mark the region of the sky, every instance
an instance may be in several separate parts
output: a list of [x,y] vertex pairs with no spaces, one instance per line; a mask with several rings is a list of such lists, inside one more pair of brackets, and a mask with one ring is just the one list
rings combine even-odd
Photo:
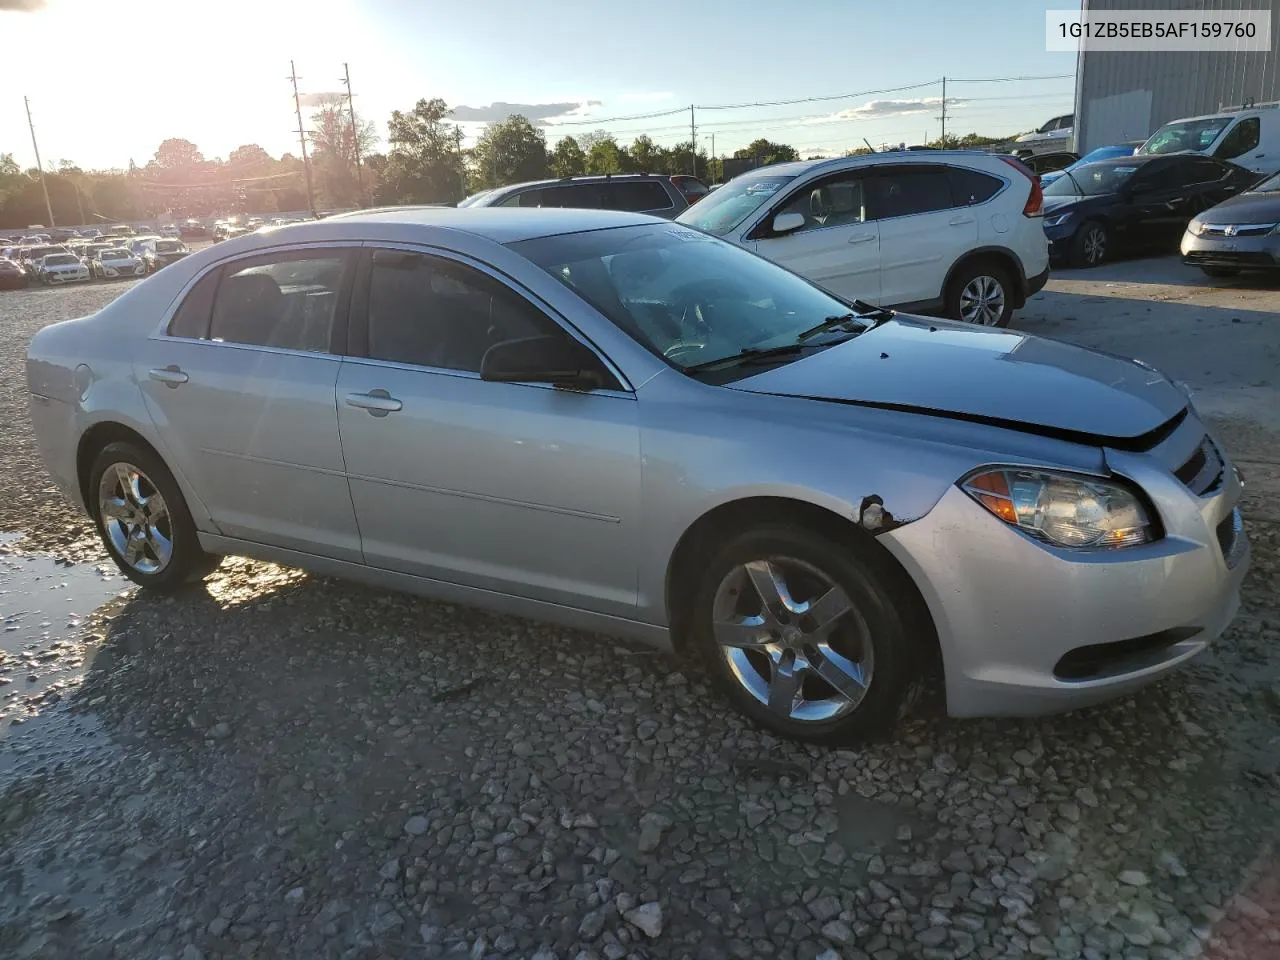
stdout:
[[[304,98],[343,90],[343,64],[349,65],[357,112],[376,123],[381,137],[392,109],[409,110],[419,98],[441,97],[451,105],[471,141],[489,121],[518,111],[545,126],[548,142],[602,128],[627,143],[641,132],[666,145],[688,140],[691,103],[699,142],[724,156],[760,136],[792,144],[805,155],[841,152],[863,143],[919,142],[940,134],[941,76],[947,76],[948,132],[1022,133],[1073,107],[1075,54],[1045,52],[1044,11],[1074,5],[1058,0],[711,0],[614,5],[597,0],[141,0],[118,6],[96,0],[0,0],[0,153],[12,152],[23,167],[35,166],[23,97],[28,96],[45,167],[65,159],[91,170],[147,163],[163,139],[180,136],[196,143],[206,157],[225,157],[239,144],[258,143],[274,156],[299,150],[289,71],[292,57]],[[991,83],[961,80],[1051,76],[1058,78]]]

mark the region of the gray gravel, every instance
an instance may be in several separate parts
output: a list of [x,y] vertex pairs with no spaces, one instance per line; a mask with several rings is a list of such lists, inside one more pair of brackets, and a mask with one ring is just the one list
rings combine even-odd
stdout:
[[[0,791],[0,956],[194,960],[219,957],[788,958],[832,960],[1033,956],[1075,958],[1273,957],[1280,954],[1280,859],[1276,855],[1280,746],[1280,526],[1252,523],[1256,560],[1239,621],[1211,653],[1159,686],[1100,709],[1035,721],[951,722],[926,707],[892,739],[853,750],[806,749],[759,732],[731,713],[699,674],[663,655],[594,637],[308,576],[293,570],[231,558],[205,585],[171,601],[127,591],[43,476],[27,425],[20,361],[27,337],[43,323],[90,310],[122,289],[96,286],[0,295],[0,529],[26,533],[0,549],[0,590],[29,573],[36,609],[13,618],[12,593],[0,593],[0,614],[15,640],[0,648]],[[67,569],[48,557],[85,561]]]

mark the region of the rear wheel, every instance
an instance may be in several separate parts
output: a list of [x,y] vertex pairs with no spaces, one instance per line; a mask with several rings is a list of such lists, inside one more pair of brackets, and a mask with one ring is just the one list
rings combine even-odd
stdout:
[[1239,268],[1227,267],[1204,266],[1200,268],[1204,274],[1210,278],[1221,279],[1230,278],[1238,276],[1240,272]]
[[947,293],[946,314],[949,318],[979,325],[1006,327],[1013,313],[1012,286],[1008,269],[988,260],[962,266],[953,278]]
[[221,558],[204,553],[182,492],[168,469],[156,454],[126,441],[108,444],[95,459],[88,476],[88,500],[103,543],[122,572],[137,584],[160,590],[172,590],[191,580],[202,578],[216,567]]
[[1072,243],[1070,259],[1073,267],[1082,268],[1095,267],[1102,263],[1110,252],[1110,239],[1108,231],[1104,225],[1095,221],[1089,221],[1082,225],[1077,231]]
[[843,743],[890,728],[904,712],[916,679],[911,668],[922,660],[912,655],[902,613],[888,571],[872,557],[806,529],[781,524],[762,526],[738,535],[721,547],[706,566],[691,609],[692,639],[716,679],[738,709],[761,724],[791,738],[819,743]]

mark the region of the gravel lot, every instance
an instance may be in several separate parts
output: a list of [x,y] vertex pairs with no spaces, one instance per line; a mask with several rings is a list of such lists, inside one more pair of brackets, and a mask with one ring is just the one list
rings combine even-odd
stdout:
[[765,735],[738,719],[685,663],[611,641],[312,577],[290,569],[230,559],[206,585],[169,600],[136,595],[105,561],[85,522],[60,501],[43,472],[28,426],[22,362],[28,337],[44,324],[92,311],[125,289],[112,285],[0,293],[0,530],[24,535],[0,541],[0,957],[99,958],[328,957],[723,958],[1061,957],[1066,958],[1280,957],[1280,665],[1274,652],[1280,637],[1280,380],[1280,292],[1238,285],[1209,291],[1173,261],[1142,261],[1056,278],[1015,323],[1025,329],[1152,358],[1196,389],[1246,467],[1255,558],[1240,618],[1214,649],[1174,677],[1127,700],[1068,716],[1033,721],[951,722],[926,704],[892,740],[838,752],[801,747]]

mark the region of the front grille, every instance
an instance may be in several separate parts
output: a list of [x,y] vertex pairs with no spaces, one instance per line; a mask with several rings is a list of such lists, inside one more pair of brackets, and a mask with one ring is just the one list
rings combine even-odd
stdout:
[[1262,236],[1271,233],[1278,224],[1266,224],[1229,225],[1219,224],[1204,224],[1201,236],[1220,237],[1243,237]]
[[1246,267],[1275,268],[1278,264],[1269,254],[1261,252],[1235,251],[1197,251],[1189,251],[1184,258],[1186,262],[1193,265],[1198,264],[1225,265]]
[[1202,496],[1215,490],[1221,483],[1224,470],[1224,462],[1212,440],[1206,435],[1190,458],[1173,472],[1175,477],[1197,495]]
[[1138,670],[1159,662],[1168,647],[1194,636],[1200,629],[1192,627],[1179,627],[1144,636],[1113,642],[1087,645],[1073,649],[1064,655],[1054,667],[1054,676],[1063,681],[1084,681],[1106,676],[1114,676]]

